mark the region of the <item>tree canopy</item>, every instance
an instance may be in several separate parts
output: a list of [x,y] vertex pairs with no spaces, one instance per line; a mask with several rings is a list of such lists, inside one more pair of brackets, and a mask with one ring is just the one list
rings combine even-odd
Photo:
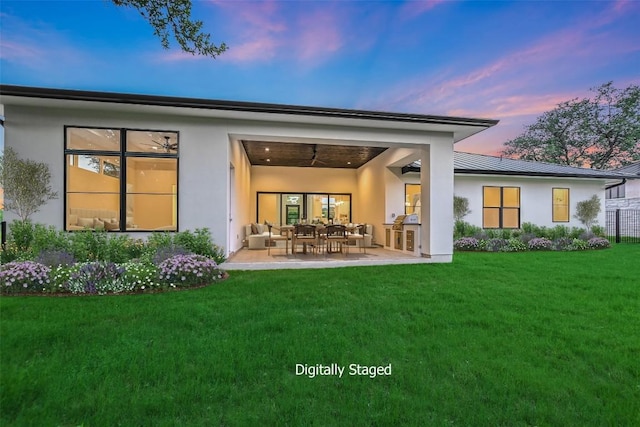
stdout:
[[202,32],[203,21],[191,19],[191,0],[110,0],[116,5],[136,8],[154,29],[154,34],[160,38],[162,46],[167,50],[170,46],[170,37],[172,36],[184,52],[206,56],[216,57],[228,49],[224,42],[217,46],[210,41],[210,34]]
[[594,94],[592,98],[575,99],[561,103],[554,109],[544,113],[537,118],[536,122],[526,127],[523,134],[505,143],[504,156],[525,160],[540,161],[580,167],[588,167],[596,169],[609,169],[640,161],[640,86],[632,85],[624,89],[616,89],[611,81],[591,90]]

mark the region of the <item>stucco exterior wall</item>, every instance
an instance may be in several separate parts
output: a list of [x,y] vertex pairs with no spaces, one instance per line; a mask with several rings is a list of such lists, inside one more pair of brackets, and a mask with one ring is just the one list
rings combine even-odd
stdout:
[[[33,216],[33,221],[64,228],[64,187],[64,126],[73,126],[172,131],[179,132],[178,211],[178,228],[184,230],[206,227],[210,229],[214,242],[224,247],[229,254],[242,246],[243,226],[255,218],[256,191],[287,191],[353,193],[353,220],[373,224],[377,240],[382,241],[383,223],[392,221],[392,215],[404,212],[404,181],[392,170],[417,158],[428,148],[431,155],[426,181],[442,187],[425,192],[432,206],[449,205],[452,197],[452,134],[402,129],[369,128],[364,126],[352,126],[287,122],[269,121],[229,119],[191,116],[168,108],[138,108],[135,112],[120,110],[117,105],[93,105],[89,109],[81,102],[70,102],[59,108],[5,105],[5,144],[15,149],[21,157],[47,163],[51,169],[52,187],[59,195],[58,199],[50,201]],[[240,143],[243,138],[289,142],[366,145],[391,147],[380,156],[358,170],[258,167],[251,167]],[[452,220],[450,208],[422,216],[430,228],[426,235],[429,243],[423,252],[433,255],[444,254],[450,258],[452,244],[450,231]],[[149,233],[133,232],[138,237],[144,237]],[[6,212],[8,222],[16,216]]]
[[[604,180],[588,179],[521,177],[488,176],[484,175],[466,175],[456,174],[454,180],[454,195],[468,198],[471,212],[464,220],[474,225],[482,227],[483,219],[483,186],[507,186],[520,187],[521,206],[520,204],[521,223],[528,222],[541,226],[565,225],[571,227],[584,227],[574,216],[577,203],[588,199],[597,194],[601,200],[601,211],[598,217],[598,224],[604,226],[605,222]],[[570,207],[569,212],[570,222],[553,222],[552,211],[552,188],[569,188]]]

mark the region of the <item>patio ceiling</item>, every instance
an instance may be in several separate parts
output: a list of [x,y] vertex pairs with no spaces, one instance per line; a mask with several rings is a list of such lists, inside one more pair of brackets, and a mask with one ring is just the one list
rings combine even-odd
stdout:
[[241,140],[251,165],[272,166],[330,168],[350,168],[357,169],[386,150],[386,147],[355,146],[274,142],[248,140]]

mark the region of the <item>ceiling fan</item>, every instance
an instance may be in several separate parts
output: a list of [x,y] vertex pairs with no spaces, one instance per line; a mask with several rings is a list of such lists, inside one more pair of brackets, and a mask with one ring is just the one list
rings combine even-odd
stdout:
[[325,162],[318,160],[317,148],[317,144],[316,143],[313,147],[313,155],[311,159],[311,166],[314,166],[316,162],[323,164],[327,164]]
[[170,141],[171,136],[164,136],[165,141],[164,142],[160,142],[153,140],[152,141],[155,145],[146,143],[145,145],[153,146],[152,147],[152,148],[157,149],[161,148],[162,149],[167,153],[171,151],[177,151],[178,146],[178,142],[172,143]]

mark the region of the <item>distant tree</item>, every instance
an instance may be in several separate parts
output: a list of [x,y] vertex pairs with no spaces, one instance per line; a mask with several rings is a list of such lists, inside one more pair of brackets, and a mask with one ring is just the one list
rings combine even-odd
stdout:
[[4,190],[4,210],[16,213],[24,221],[28,220],[30,216],[49,200],[57,198],[57,192],[52,191],[50,184],[51,176],[48,165],[30,160],[20,159],[15,151],[9,147],[5,147],[3,156],[0,156],[0,185]]
[[214,58],[227,50],[227,46],[224,42],[217,46],[210,42],[210,34],[201,32],[203,21],[191,20],[191,0],[111,0],[115,5],[135,8],[149,23],[154,29],[154,34],[160,38],[162,46],[167,50],[170,45],[169,40],[172,35],[184,52],[206,56]]
[[589,167],[595,169],[607,169],[619,167],[640,160],[640,86],[632,85],[624,89],[616,89],[611,81],[591,91],[596,93],[593,98],[575,99],[559,104],[556,108],[541,115],[534,124],[527,126],[523,134],[505,143],[506,148],[502,151],[502,155],[524,160],[541,161],[579,167]]
[[469,208],[469,202],[467,198],[462,197],[458,196],[454,196],[454,218],[456,222],[463,220],[465,216],[472,212]]
[[573,216],[586,226],[588,230],[591,230],[592,225],[596,222],[596,218],[601,210],[601,201],[597,195],[593,195],[590,199],[582,201],[577,203],[576,208],[576,214]]

